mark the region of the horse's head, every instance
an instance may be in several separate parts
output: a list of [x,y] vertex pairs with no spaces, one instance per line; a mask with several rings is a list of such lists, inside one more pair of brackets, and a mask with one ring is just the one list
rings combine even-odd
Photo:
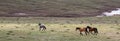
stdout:
[[40,25],[41,25],[41,23],[37,24]]
[[90,28],[92,27],[88,26],[85,28],[92,29]]
[[76,31],[82,29],[80,27],[76,27]]

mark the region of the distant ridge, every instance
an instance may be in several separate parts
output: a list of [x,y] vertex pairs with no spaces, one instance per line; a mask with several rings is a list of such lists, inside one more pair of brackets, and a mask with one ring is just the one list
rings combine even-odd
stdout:
[[100,15],[104,12],[106,11],[110,11],[116,9],[114,8],[118,8],[120,7],[119,3],[120,5],[120,0],[0,0],[0,17],[90,17]]

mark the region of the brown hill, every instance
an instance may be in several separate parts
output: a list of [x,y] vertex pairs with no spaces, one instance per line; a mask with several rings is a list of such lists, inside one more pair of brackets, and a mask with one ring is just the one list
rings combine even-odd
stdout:
[[10,17],[17,16],[21,17],[22,16],[30,16],[34,17],[38,16],[43,17],[84,17],[95,16],[100,14],[105,11],[109,11],[115,9],[115,8],[119,8],[120,7],[119,3],[120,5],[120,1],[118,0],[0,0],[0,16],[5,16]]

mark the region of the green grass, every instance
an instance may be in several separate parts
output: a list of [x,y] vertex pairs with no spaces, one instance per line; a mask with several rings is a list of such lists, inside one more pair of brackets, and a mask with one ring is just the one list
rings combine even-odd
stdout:
[[[75,27],[84,27],[88,24],[62,24],[64,25],[58,24],[46,24],[47,28],[47,31],[38,31],[38,25],[37,24],[33,24],[29,26],[28,26],[25,24],[18,24],[20,25],[16,24],[3,24],[7,26],[1,27],[0,31],[1,29],[0,34],[1,37],[0,38],[1,38],[0,41],[39,41],[37,40],[42,41],[116,41],[120,40],[116,38],[119,37],[119,36],[120,35],[115,33],[120,31],[118,31],[118,30],[114,28],[109,28],[112,26],[110,25],[115,26],[112,24],[98,24],[90,25],[96,27],[99,29],[99,34],[97,35],[91,35],[85,36],[87,35],[82,36],[79,34],[80,33],[75,31]],[[16,28],[16,26],[20,27],[21,28]],[[34,28],[34,30],[31,30],[31,28]],[[2,23],[0,26],[3,25]],[[103,25],[101,26],[98,25]],[[110,33],[110,37],[109,35]],[[117,36],[115,35],[119,35]],[[67,27],[64,27],[65,26]]]
[[[90,17],[90,18],[57,18],[57,17],[2,17],[0,19],[1,22],[0,22],[0,41],[119,41],[120,39],[119,37],[120,37],[120,30],[119,27],[120,27],[119,21],[118,24],[115,24],[114,22],[111,22],[114,21],[118,19],[119,20],[118,18],[120,17],[104,17],[104,18],[100,18],[100,19],[94,17]],[[86,27],[88,25],[92,26],[92,27],[97,27],[98,28],[99,34],[98,35],[88,35],[86,36],[86,35],[84,35],[82,36],[79,33],[78,31],[75,31],[75,29],[76,27]],[[45,23],[46,26],[47,27],[47,30],[46,31],[39,31],[38,27],[39,27],[38,24],[39,22]],[[88,21],[89,20],[89,22],[86,22],[86,23],[81,23],[80,25],[79,21],[84,20],[84,21]],[[100,22],[97,23],[96,22],[94,22],[95,20],[99,20]],[[89,23],[90,22],[93,21],[92,25]],[[99,23],[104,21],[105,23]],[[109,20],[109,22],[106,21]],[[100,19],[102,20],[101,22]],[[94,20],[93,19],[94,19]],[[113,20],[112,19],[113,19]],[[70,20],[70,21],[69,20]],[[71,20],[72,20],[72,21]],[[69,21],[69,22],[68,21]],[[83,33],[84,34],[84,33]]]

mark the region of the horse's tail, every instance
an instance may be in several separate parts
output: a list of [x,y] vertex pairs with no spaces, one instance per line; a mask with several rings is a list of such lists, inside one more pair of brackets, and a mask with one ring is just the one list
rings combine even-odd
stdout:
[[45,31],[46,30],[46,26],[43,26],[43,30]]
[[77,31],[77,28],[74,30]]
[[76,31],[81,28],[77,27],[76,27],[75,31],[76,29]]
[[96,27],[95,29],[95,33],[98,33],[98,29]]
[[47,29],[46,26],[45,29]]

